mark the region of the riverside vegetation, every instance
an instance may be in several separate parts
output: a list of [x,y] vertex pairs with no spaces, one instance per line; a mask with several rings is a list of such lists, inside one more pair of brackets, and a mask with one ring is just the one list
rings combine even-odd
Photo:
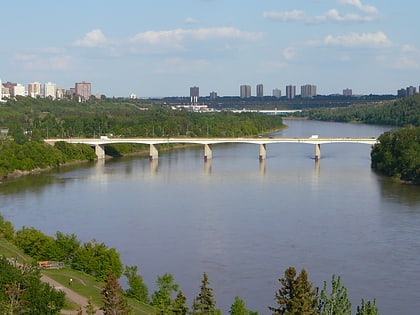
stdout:
[[[85,145],[69,145],[63,142],[58,142],[54,147],[43,144],[43,139],[50,138],[85,137],[89,138],[101,135],[112,135],[116,137],[170,137],[175,136],[200,137],[227,137],[252,136],[273,131],[284,127],[281,117],[249,113],[236,114],[231,112],[195,113],[184,110],[173,110],[166,106],[152,105],[142,100],[92,100],[86,103],[79,103],[69,100],[54,101],[49,99],[35,99],[23,97],[19,97],[0,106],[0,128],[9,132],[0,137],[0,177],[6,176],[16,171],[23,172],[57,166],[74,161],[95,160],[95,155],[92,149]],[[117,144],[106,146],[105,150],[108,155],[118,156],[147,149],[144,145]]]
[[[99,307],[106,314],[178,314],[183,315],[190,314],[205,315],[222,313],[216,306],[216,302],[208,275],[204,272],[197,296],[192,301],[191,307],[188,306],[187,300],[178,284],[175,283],[173,275],[167,273],[157,277],[156,284],[157,289],[150,295],[136,266],[123,266],[116,250],[94,241],[82,244],[74,234],[67,235],[57,231],[55,238],[48,236],[33,228],[24,227],[15,232],[11,222],[7,221],[0,214],[0,238],[2,242],[0,252],[4,254],[0,259],[0,312],[6,314],[59,314],[65,305],[65,297],[63,291],[58,291],[40,280],[41,271],[29,262],[16,266],[16,251],[7,249],[15,245],[35,261],[46,260],[62,261],[70,268],[81,270],[95,277],[101,287],[100,294],[102,298],[93,300],[90,296],[84,310],[88,314],[94,314]],[[305,268],[299,274],[293,266],[284,271],[283,277],[279,279],[280,288],[274,295],[275,305],[268,308],[274,314],[319,315],[352,313],[352,305],[347,295],[347,288],[341,284],[341,277],[333,275],[331,281],[324,281],[320,294],[310,281]],[[244,301],[236,296],[229,311],[230,315],[255,315],[259,313],[248,310]],[[375,302],[362,300],[356,311],[356,315],[375,315],[379,312]],[[118,279],[124,275],[130,288],[123,290]],[[128,300],[135,300],[142,303],[143,307],[134,307]],[[67,284],[62,280],[68,278],[60,276],[62,286]],[[13,255],[13,260],[5,259]]]

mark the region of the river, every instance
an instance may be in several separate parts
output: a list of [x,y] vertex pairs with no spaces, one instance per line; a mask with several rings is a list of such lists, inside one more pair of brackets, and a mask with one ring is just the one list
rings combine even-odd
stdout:
[[[381,314],[418,314],[420,307],[420,191],[418,186],[404,185],[376,174],[370,170],[370,146],[362,144],[327,144],[321,146],[321,160],[315,163],[313,144],[267,144],[267,160],[261,163],[258,159],[259,149],[256,144],[213,145],[213,159],[205,164],[203,160],[203,147],[193,147],[160,153],[158,162],[150,163],[147,158],[133,157],[67,167],[60,170],[22,178],[0,185],[0,212],[18,228],[30,225],[52,236],[57,231],[76,234],[83,242],[95,239],[117,249],[125,265],[137,265],[151,293],[155,288],[156,276],[171,273],[187,297],[188,305],[198,295],[203,272],[207,273],[219,308],[227,315],[235,296],[242,297],[249,309],[270,315],[268,306],[275,306],[275,291],[280,288],[278,281],[288,266],[295,266],[298,271],[305,267],[314,286],[321,288],[324,280],[330,283],[332,274],[340,275],[355,309],[362,298],[370,300],[375,298]],[[276,137],[307,137],[317,133],[320,137],[377,137],[389,127],[306,121],[288,121],[289,128],[272,135]]]

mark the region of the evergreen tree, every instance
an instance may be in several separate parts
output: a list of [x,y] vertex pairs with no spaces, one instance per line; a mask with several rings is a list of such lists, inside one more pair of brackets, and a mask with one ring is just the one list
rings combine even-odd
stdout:
[[248,310],[247,310],[245,302],[240,298],[237,295],[234,300],[234,302],[231,306],[230,310],[229,311],[230,315],[249,315],[253,313]]
[[95,315],[96,312],[96,308],[93,304],[92,298],[90,297],[89,296],[88,303],[85,307],[86,314],[89,315]]
[[285,277],[278,280],[282,286],[276,293],[275,298],[279,307],[268,307],[275,315],[311,315],[317,313],[318,303],[316,290],[312,287],[312,283],[309,282],[307,272],[303,269],[300,274],[296,277],[296,271],[294,267],[290,267],[285,270]]
[[331,292],[328,297],[327,283],[328,282],[324,281],[324,285],[320,295],[319,308],[319,315],[330,315],[332,314],[337,315],[351,315],[351,303],[347,295],[347,289],[341,283],[341,279],[339,275],[336,279],[335,275],[332,275],[331,286]]
[[357,306],[357,311],[356,315],[378,315],[379,313],[378,309],[376,305],[376,301],[374,298],[373,302],[369,301],[366,302],[363,298],[360,306]]
[[123,291],[115,275],[110,270],[105,280],[105,285],[102,290],[103,300],[104,306],[100,309],[104,311],[104,315],[120,315],[129,314],[130,309],[126,300],[123,295]]
[[124,272],[124,276],[128,279],[128,283],[130,287],[127,291],[126,289],[126,295],[144,303],[149,303],[148,289],[141,276],[137,274],[138,268],[137,266],[126,266]]
[[213,289],[209,287],[209,283],[208,276],[204,272],[201,286],[199,295],[194,300],[192,308],[192,314],[203,315],[214,315],[216,310],[215,305],[216,303],[213,294]]
[[177,295],[174,301],[172,309],[172,314],[177,315],[184,315],[188,314],[188,307],[186,303],[186,298],[183,294],[181,290],[179,290]]

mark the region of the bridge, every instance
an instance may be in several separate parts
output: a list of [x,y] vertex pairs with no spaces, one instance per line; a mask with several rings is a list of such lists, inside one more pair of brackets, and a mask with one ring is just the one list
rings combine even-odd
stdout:
[[377,138],[320,138],[317,136],[312,136],[308,138],[288,138],[260,137],[254,138],[250,137],[230,138],[202,138],[180,137],[156,138],[109,138],[103,135],[99,138],[75,138],[47,139],[43,140],[48,144],[53,145],[57,142],[62,141],[75,144],[86,144],[94,148],[98,159],[105,158],[105,145],[120,143],[145,144],[150,146],[149,156],[150,160],[158,159],[158,145],[163,144],[199,144],[204,145],[204,160],[212,159],[212,145],[217,144],[242,143],[253,144],[259,145],[259,159],[262,160],[266,159],[267,153],[267,144],[290,143],[294,143],[311,144],[315,146],[315,160],[321,159],[321,144],[342,143],[356,143],[372,145],[377,143]]

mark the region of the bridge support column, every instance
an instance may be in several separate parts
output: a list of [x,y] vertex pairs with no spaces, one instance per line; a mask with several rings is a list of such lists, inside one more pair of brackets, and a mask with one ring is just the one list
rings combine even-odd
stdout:
[[266,144],[260,144],[259,151],[259,160],[261,161],[266,159]]
[[321,157],[321,155],[320,144],[315,144],[315,160],[318,161]]
[[210,159],[212,159],[212,152],[211,145],[207,144],[205,144],[204,147],[204,161],[206,161]]
[[97,159],[105,159],[105,146],[103,145],[95,145],[95,153],[97,157]]
[[151,144],[150,143],[149,159],[152,160],[157,160],[158,158],[158,150],[156,146],[157,145]]

